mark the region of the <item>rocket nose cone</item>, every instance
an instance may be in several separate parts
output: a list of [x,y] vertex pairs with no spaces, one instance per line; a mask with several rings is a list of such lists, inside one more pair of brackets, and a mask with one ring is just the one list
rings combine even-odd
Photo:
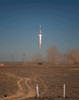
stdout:
[[42,35],[42,33],[39,33],[39,35]]

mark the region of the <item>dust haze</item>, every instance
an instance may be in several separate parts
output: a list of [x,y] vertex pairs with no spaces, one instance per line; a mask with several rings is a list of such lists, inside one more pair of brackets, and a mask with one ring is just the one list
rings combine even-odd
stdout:
[[[44,57],[44,60],[43,57],[42,52],[40,52],[38,51],[30,55],[31,57],[30,61],[25,61],[24,56],[25,58],[25,54],[23,52],[23,61],[21,62],[1,62],[0,65],[0,100],[39,100],[63,100],[63,86],[65,83],[66,87],[66,94],[65,100],[79,100],[79,50],[77,49],[69,50],[64,53],[62,53],[56,46],[52,46],[46,50],[46,61]],[[39,87],[39,98],[37,98],[36,87],[37,83]]]

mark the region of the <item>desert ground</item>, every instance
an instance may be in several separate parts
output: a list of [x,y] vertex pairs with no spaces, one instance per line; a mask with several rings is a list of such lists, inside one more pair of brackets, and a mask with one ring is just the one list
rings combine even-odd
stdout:
[[[4,66],[1,66],[0,69],[0,100],[79,100],[79,65],[57,65],[41,64],[43,65],[33,63],[19,64],[8,63],[7,65],[5,62]],[[66,96],[67,97],[63,98],[63,87],[64,83],[66,86]],[[39,87],[39,92],[40,96],[41,97],[37,98],[36,91],[36,87],[37,83]]]

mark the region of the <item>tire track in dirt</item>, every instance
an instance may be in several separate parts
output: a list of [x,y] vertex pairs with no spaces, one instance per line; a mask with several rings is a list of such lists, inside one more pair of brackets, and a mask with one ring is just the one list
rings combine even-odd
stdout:
[[[0,100],[24,100],[25,98],[34,97],[35,97],[36,93],[32,87],[31,85],[32,85],[31,79],[29,78],[20,78],[20,80],[18,82],[17,80],[18,90],[16,93],[15,95],[14,93],[14,95],[2,98],[0,98]],[[30,85],[29,83],[30,81]]]

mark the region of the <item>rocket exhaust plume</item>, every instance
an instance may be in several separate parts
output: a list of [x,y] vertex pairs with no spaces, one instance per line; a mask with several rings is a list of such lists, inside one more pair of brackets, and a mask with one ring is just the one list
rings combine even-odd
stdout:
[[41,39],[41,35],[39,35],[39,48],[41,48],[41,43],[42,43]]
[[41,27],[40,25],[40,29],[39,38],[39,48],[41,49],[42,38]]

